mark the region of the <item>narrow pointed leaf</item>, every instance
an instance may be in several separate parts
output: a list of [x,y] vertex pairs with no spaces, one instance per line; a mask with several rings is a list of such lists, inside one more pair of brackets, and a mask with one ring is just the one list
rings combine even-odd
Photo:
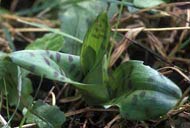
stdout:
[[82,48],[81,55],[81,65],[85,73],[89,72],[92,68],[96,67],[96,65],[102,62],[103,57],[107,50],[108,46],[109,39],[110,33],[110,29],[108,21],[107,14],[105,13],[101,13],[103,14],[100,14],[92,25],[89,29],[85,37]]
[[[96,18],[99,13],[103,11],[104,11],[107,6],[107,3],[102,1],[92,0],[89,1],[85,0],[78,0],[74,2],[71,0],[64,0],[66,3],[62,4],[59,11],[59,18],[61,22],[61,29],[62,31],[67,33],[82,40],[84,39],[85,34],[86,34],[89,27]],[[63,52],[70,53],[75,55],[79,55],[81,50],[81,47],[82,45],[75,41],[68,38],[65,38],[65,47],[62,48]],[[70,3],[67,7],[66,4],[67,3]],[[75,4],[70,4],[73,2]]]
[[110,28],[108,20],[107,15],[106,13],[103,13],[99,15],[93,24],[89,29],[85,37],[82,48],[81,55],[81,64],[82,68],[84,71],[84,73],[87,73],[85,79],[84,78],[84,83],[97,84],[102,84],[103,80],[103,75],[102,77],[103,71],[102,72],[103,58],[104,56],[107,52],[110,34]]

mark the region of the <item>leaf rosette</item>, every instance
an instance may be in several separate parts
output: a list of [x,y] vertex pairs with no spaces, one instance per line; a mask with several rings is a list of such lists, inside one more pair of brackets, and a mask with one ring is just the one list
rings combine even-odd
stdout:
[[181,91],[178,86],[166,77],[161,74],[154,69],[144,65],[141,61],[131,60],[127,62],[121,64],[114,69],[107,68],[109,62],[107,57],[109,49],[110,28],[108,20],[106,13],[101,13],[97,18],[88,31],[85,37],[81,50],[80,56],[63,53],[47,50],[26,50],[14,52],[9,55],[10,60],[15,64],[37,75],[42,76],[46,78],[58,81],[63,82],[69,83],[78,89],[81,93],[86,102],[90,104],[97,105],[109,106],[115,105],[119,107],[122,116],[132,120],[144,120],[156,118],[165,114],[176,105],[178,101],[181,97]]

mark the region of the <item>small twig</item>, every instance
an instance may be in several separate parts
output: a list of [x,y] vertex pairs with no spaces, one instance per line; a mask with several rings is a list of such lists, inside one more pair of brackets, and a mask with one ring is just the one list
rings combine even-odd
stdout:
[[53,91],[55,88],[55,86],[53,86],[49,92],[48,95],[44,100],[45,102],[51,94],[52,98],[52,105],[55,105],[56,104],[56,100],[55,95],[53,92]]
[[57,100],[60,98],[63,92],[68,85],[66,82],[61,89],[59,91],[56,97]]
[[[111,56],[109,67],[112,67],[118,59],[119,57],[120,59],[121,54],[127,49],[130,44],[130,40],[129,40],[124,37],[114,50],[114,51]],[[131,31],[127,32],[126,35],[128,38],[132,40],[133,39],[141,32],[142,28],[139,28],[135,29],[131,29]]]
[[176,105],[176,107],[183,103],[183,102],[185,98],[189,93],[190,91],[190,87],[188,87],[183,94],[182,97],[181,97]]
[[[28,32],[49,32],[50,30],[43,28],[13,28],[11,29],[7,29],[11,32],[23,32],[21,33]],[[3,33],[3,30],[0,29],[0,33]],[[58,28],[54,28],[56,30],[60,30]]]
[[42,20],[38,18],[30,17],[22,17],[17,15],[9,14],[2,14],[4,15],[0,15],[1,17],[2,18],[8,20],[12,20],[17,21],[19,19],[24,20],[30,22],[34,22],[42,24],[46,24],[47,26],[52,27],[56,25],[52,24],[52,22],[48,20]]
[[82,97],[81,96],[79,93],[78,95],[70,97],[67,97],[59,100],[60,103],[64,103],[73,102],[78,100]]
[[43,76],[41,74],[39,85],[38,83],[38,87],[36,91],[35,92],[34,98],[32,99],[36,99],[42,85],[43,81]]
[[[22,33],[27,32],[47,32],[51,31],[45,28],[15,28],[13,29],[9,29],[9,31],[13,32],[17,31],[15,32],[24,32]],[[164,28],[143,28],[142,31],[166,31],[181,30],[186,30],[184,29],[189,30],[190,28],[190,27],[186,26],[188,27],[170,27],[166,28],[168,27]],[[136,28],[131,28],[133,29],[129,28],[120,28],[116,29],[112,28],[112,31],[123,32],[127,32],[134,29],[138,29]],[[3,30],[0,29],[0,33],[3,33]],[[54,30],[59,30],[59,28],[54,28]]]
[[[35,125],[37,124],[34,123],[30,124],[22,125],[22,128],[31,128],[33,126],[37,126]],[[19,127],[13,127],[16,128],[21,128]]]
[[[160,70],[167,69],[171,69],[177,72],[178,73],[188,81],[189,84],[190,82],[190,78],[187,76],[181,71],[177,68],[175,67],[164,67],[159,69]],[[181,97],[176,105],[176,107],[180,105],[183,101],[186,96],[187,96],[190,91],[190,87],[188,87],[183,94],[182,97]]]
[[7,121],[1,116],[3,115],[0,115],[0,121],[2,125],[7,125]]
[[177,115],[177,114],[181,113],[186,110],[189,109],[190,109],[190,105],[185,105],[181,106],[178,110],[173,110],[169,111],[167,115],[158,121],[154,126],[155,127],[161,123],[162,122],[168,119],[169,117],[168,116],[170,116],[170,117],[173,116]]
[[[180,30],[185,30],[186,29],[187,30],[188,29],[189,31],[190,27],[188,26],[184,27],[173,27],[159,28],[143,28],[142,31],[167,31]],[[116,29],[112,28],[112,31],[122,32],[126,32],[131,30],[133,29],[127,28],[120,28]]]
[[141,10],[134,13],[135,14],[137,14],[149,11],[149,10],[162,8],[174,6],[180,6],[189,5],[190,3],[190,2],[175,2],[173,3],[163,4],[152,7],[148,8],[141,9]]
[[181,71],[177,68],[175,67],[164,67],[157,70],[160,70],[158,71],[165,69],[171,69],[175,71],[181,75],[183,77],[189,82],[190,82],[190,78],[187,76]]
[[120,117],[122,116],[118,115],[116,116],[108,123],[107,124],[104,128],[111,128],[112,124],[116,121],[122,118]]
[[93,108],[88,107],[78,110],[65,113],[66,118],[67,117],[79,114],[91,111],[102,112],[114,112],[112,111],[118,112],[118,110],[116,109],[107,109]]
[[169,115],[168,117],[169,123],[171,128],[176,128],[175,125],[175,124],[171,117]]
[[174,61],[178,61],[183,63],[190,64],[190,59],[186,58],[174,57],[169,57],[170,60]]
[[13,0],[10,8],[11,12],[14,12],[19,2],[19,0]]
[[36,27],[38,28],[47,29],[51,32],[62,35],[63,36],[69,38],[78,42],[79,43],[83,43],[83,41],[82,40],[67,33],[63,32],[60,30],[55,29],[43,24],[39,24],[35,22],[29,22],[21,19],[17,19],[16,21],[21,23]]
[[88,121],[87,118],[83,124],[83,127],[81,128],[87,128],[87,123]]
[[52,97],[52,104],[53,106],[56,105],[56,99],[55,94],[51,91],[50,93]]
[[149,52],[149,53],[153,55],[157,58],[164,62],[165,63],[169,64],[171,66],[176,66],[171,63],[167,61],[169,60],[166,60],[166,58],[164,58],[156,53],[154,52],[150,49],[140,43],[137,42],[137,41],[129,39],[126,35],[125,38],[127,39],[140,48],[142,48]]

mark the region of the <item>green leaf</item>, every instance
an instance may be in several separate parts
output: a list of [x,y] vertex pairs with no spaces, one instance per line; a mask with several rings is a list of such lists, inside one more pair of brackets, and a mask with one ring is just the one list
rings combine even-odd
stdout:
[[66,33],[60,31],[59,29],[51,28],[43,24],[42,24],[31,22],[26,21],[19,19],[19,22],[29,25],[40,28],[46,29],[50,32],[61,35],[65,37],[69,38],[78,42],[78,43],[82,43],[82,40],[78,39],[79,38],[73,37],[73,36]]
[[34,50],[38,49],[51,50],[56,51],[60,51],[62,48],[64,44],[64,39],[62,35],[51,33],[44,35],[43,37],[36,40],[25,48],[27,49]]
[[[98,83],[98,84],[102,83],[102,64],[104,55],[107,53],[108,46],[109,42],[110,32],[110,27],[108,21],[107,14],[105,13],[101,13],[89,29],[85,37],[82,48],[81,55],[81,64],[82,68],[85,73],[88,73],[86,77],[84,82],[87,83]],[[95,78],[96,77],[98,78]]]
[[143,65],[143,63],[139,61],[128,61],[128,62],[121,64],[116,70],[111,73],[110,72],[109,91],[110,97],[112,97],[112,100],[107,104],[110,105],[117,105],[120,109],[121,114],[123,117],[127,117],[128,119],[137,120],[144,120],[148,119],[157,118],[165,114],[176,105],[176,104],[181,97],[181,91],[176,84],[175,84],[170,80],[153,69],[148,66]]
[[[33,96],[31,94],[33,93],[33,89],[31,80],[29,78],[28,79],[26,75],[22,75],[22,86],[21,95],[21,99],[22,103],[21,101],[19,108],[20,110],[23,109],[27,104],[27,106],[31,105],[33,100]],[[23,74],[23,71],[22,72]]]
[[61,126],[65,121],[66,119],[64,113],[62,111],[61,112],[57,106],[51,106],[47,104],[42,102],[43,101],[36,101],[33,105],[32,109],[29,109],[29,113],[27,115],[27,121],[25,122],[30,123],[35,123],[37,124],[39,128],[61,128]]
[[7,96],[9,101],[8,101],[10,105],[16,105],[18,98],[17,81],[18,81],[17,74],[17,69],[16,65],[13,64],[8,61],[4,60],[5,61],[0,61],[0,88],[1,92]]
[[48,8],[51,13],[49,14],[53,15],[55,13],[52,13],[52,9],[54,9],[58,8],[61,3],[60,4],[60,0],[54,0],[52,3],[52,0],[47,0],[43,1],[38,1],[34,3],[31,7],[25,9],[24,7],[22,10],[17,10],[16,14],[20,16],[30,15],[31,16],[36,14]]
[[108,17],[110,20],[117,12],[118,14],[119,9],[117,4],[113,2],[114,3],[110,3],[109,6],[108,11],[107,9]]
[[15,52],[10,55],[12,62],[32,72],[37,75],[46,77],[47,78],[64,82],[71,82],[71,79],[75,80],[80,79],[82,75],[80,71],[80,61],[78,56],[76,56],[68,54],[52,51],[46,50],[23,50],[21,51]]
[[134,0],[133,3],[136,7],[144,8],[148,8],[156,6],[160,4],[162,4],[170,1],[168,0]]
[[5,14],[9,14],[10,12],[7,10],[1,7],[0,8],[0,13],[1,15]]
[[[99,13],[105,10],[107,6],[106,2],[94,0],[88,1],[81,0],[83,1],[76,1],[69,5],[65,6],[65,4],[61,7],[59,13],[59,17],[61,21],[61,27],[62,31],[67,33],[82,40],[83,40],[86,33],[90,25],[94,20]],[[81,44],[77,43],[77,42],[67,38],[65,38],[65,46],[63,49],[64,52],[69,53],[80,55]],[[63,0],[66,2],[70,2],[72,0]]]
[[18,51],[10,54],[10,58],[12,62],[33,73],[36,75],[42,76],[49,79],[72,84],[74,86],[79,89],[79,90],[83,95],[87,102],[91,104],[97,103],[101,103],[107,101],[108,96],[107,95],[106,88],[100,84],[84,84],[79,82],[82,77],[82,75],[80,65],[80,60],[79,56],[76,56],[68,54],[53,51],[47,50],[21,50],[23,51]]
[[[18,82],[18,77],[17,66],[6,59],[8,56],[7,54],[3,53],[0,56],[3,55],[4,55],[4,57],[0,59],[0,89],[3,94],[7,96],[9,104],[10,105],[12,106],[17,105],[18,99],[19,98],[18,93],[19,93],[17,88]],[[24,75],[22,75],[22,83],[21,98],[23,102],[28,103],[31,101],[31,94],[33,90],[32,87],[31,81]],[[20,104],[20,107],[24,106],[22,105],[24,104]]]
[[168,111],[174,107],[179,99],[177,99],[174,97],[170,95],[162,93],[157,91],[147,90],[136,90],[128,95],[127,93],[120,96],[112,100],[109,104],[116,105],[119,107],[121,116],[130,120],[146,120],[159,118],[161,116],[165,115]]

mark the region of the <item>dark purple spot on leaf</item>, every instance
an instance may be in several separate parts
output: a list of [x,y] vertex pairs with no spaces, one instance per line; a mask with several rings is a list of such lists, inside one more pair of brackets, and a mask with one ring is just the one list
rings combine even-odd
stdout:
[[61,56],[57,51],[56,56],[56,60],[59,64],[61,57]]
[[62,77],[59,79],[64,80],[65,80],[65,77]]
[[46,64],[49,65],[50,65],[50,64],[49,60],[45,57],[43,57]]
[[59,75],[59,74],[56,70],[54,73],[54,77],[58,77]]
[[65,76],[65,75],[64,71],[60,68],[59,70],[61,75]]
[[134,68],[135,67],[131,66],[130,67],[127,74],[127,75],[128,80],[132,75],[132,73]]
[[148,82],[154,82],[154,78],[150,77],[148,78]]
[[133,85],[132,87],[132,83],[130,79],[129,78],[128,85],[127,86],[129,90],[132,89]]
[[68,58],[70,63],[71,62],[73,61],[73,57],[69,55]]
[[53,55],[51,53],[50,58],[53,59]]
[[34,58],[35,54],[31,52],[29,53],[32,58],[33,56]]
[[146,93],[145,91],[142,91],[139,96],[142,97],[144,97]]

